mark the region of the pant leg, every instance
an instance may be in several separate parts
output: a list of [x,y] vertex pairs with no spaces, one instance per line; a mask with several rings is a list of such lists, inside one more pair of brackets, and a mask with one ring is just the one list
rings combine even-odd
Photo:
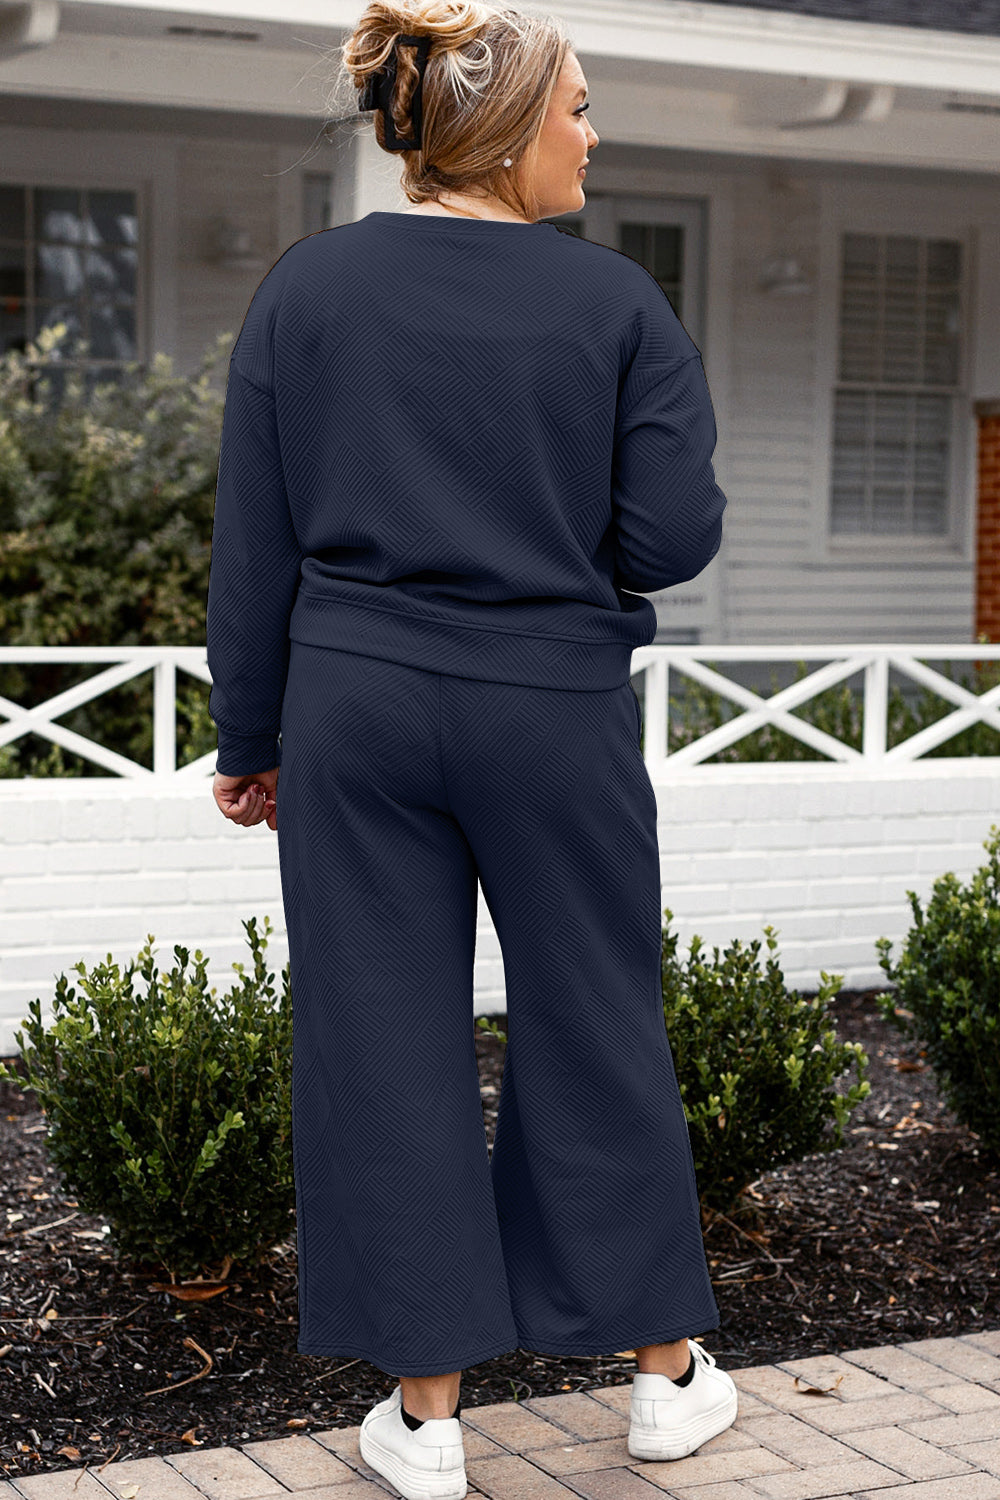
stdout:
[[520,1347],[555,1354],[608,1354],[709,1331],[721,1323],[705,1258],[692,1150],[663,1016],[660,969],[662,908],[654,792],[639,748],[639,703],[629,683],[609,691],[563,691],[443,677],[442,745],[449,802],[471,848],[503,952],[508,1036],[491,1170],[508,1289]]
[[360,1357],[393,1375],[441,1375],[517,1349],[494,1202],[474,1043],[473,973],[478,877],[469,844],[447,807],[440,752],[439,675],[377,659],[293,643],[283,709],[278,838],[293,1004],[293,1131],[299,1268],[299,1352]]

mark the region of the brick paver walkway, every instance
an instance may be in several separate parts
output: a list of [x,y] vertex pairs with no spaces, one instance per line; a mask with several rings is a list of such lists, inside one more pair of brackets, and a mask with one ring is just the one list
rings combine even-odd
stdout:
[[[737,1423],[684,1459],[660,1462],[631,1460],[626,1444],[631,1385],[462,1409],[469,1495],[498,1500],[650,1500],[800,1500],[838,1496],[869,1500],[1000,1500],[1000,1330],[864,1348],[730,1371],[740,1391]],[[0,1484],[0,1500],[123,1500],[262,1500],[291,1493],[329,1500],[398,1500],[397,1492],[361,1461],[357,1426],[213,1449],[108,1464],[102,1470],[74,1468]]]

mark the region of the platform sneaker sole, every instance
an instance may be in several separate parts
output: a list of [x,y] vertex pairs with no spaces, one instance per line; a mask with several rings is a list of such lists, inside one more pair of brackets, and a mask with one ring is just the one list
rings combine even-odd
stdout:
[[405,1500],[465,1500],[468,1488],[464,1462],[459,1468],[432,1472],[408,1464],[396,1454],[387,1449],[362,1428],[359,1434],[359,1448],[361,1456],[366,1464],[391,1482]]
[[705,1442],[731,1426],[737,1415],[738,1403],[738,1392],[734,1391],[724,1404],[693,1418],[687,1423],[674,1429],[668,1434],[657,1429],[643,1426],[633,1419],[630,1424],[627,1445],[631,1457],[652,1461],[678,1459],[689,1455]]

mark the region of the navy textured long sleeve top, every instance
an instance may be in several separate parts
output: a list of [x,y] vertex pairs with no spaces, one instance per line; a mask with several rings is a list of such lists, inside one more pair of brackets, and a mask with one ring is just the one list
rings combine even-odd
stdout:
[[230,358],[221,439],[207,605],[207,660],[212,679],[209,710],[218,730],[217,772],[234,776],[258,774],[280,764],[280,720],[291,640],[341,649],[457,676],[576,690],[608,689],[628,682],[632,650],[655,636],[655,606],[641,595],[695,578],[719,550],[726,499],[713,474],[716,421],[700,354],[655,278],[635,259],[555,225],[376,211],[295,242],[274,262],[252,299]]

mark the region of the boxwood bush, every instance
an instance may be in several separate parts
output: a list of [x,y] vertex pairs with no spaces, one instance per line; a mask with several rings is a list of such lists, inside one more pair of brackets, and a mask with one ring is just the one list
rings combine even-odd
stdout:
[[[850,1111],[869,1094],[868,1057],[860,1043],[840,1042],[827,1006],[842,986],[842,977],[821,972],[818,992],[812,999],[787,988],[777,955],[777,933],[770,924],[764,927],[767,956],[762,962],[760,940],[733,940],[721,954],[717,946],[708,957],[700,936],[692,936],[685,959],[678,956],[678,937],[669,929],[673,913],[665,907],[661,968],[665,1022],[689,1127],[701,1202],[722,1212],[734,1205],[749,1182],[779,1165],[841,1147]],[[836,1084],[849,1066],[855,1067],[857,1078],[842,1092]]]
[[884,937],[876,941],[881,965],[893,989],[877,999],[882,1014],[906,1036],[921,1041],[934,1072],[943,1099],[959,1120],[973,1130],[991,1153],[1000,1155],[1000,827],[994,825],[983,845],[989,857],[964,885],[952,871],[938,877],[925,909],[915,892],[907,892],[914,920],[901,946],[898,962],[891,959],[892,943]]
[[[244,923],[253,958],[252,973],[234,962],[240,981],[223,998],[207,988],[205,959],[198,949],[190,972],[188,950],[175,945],[176,965],[161,978],[153,957],[152,938],[123,972],[109,958],[89,972],[82,961],[75,966],[81,977],[81,994],[58,977],[51,1026],[43,1027],[38,999],[29,1006],[30,1017],[17,1034],[23,1073],[0,1063],[0,1075],[35,1092],[48,1121],[48,1154],[83,1212],[101,1215],[110,1225],[112,1254],[163,1268],[174,1278],[198,1275],[225,1279],[233,1263],[258,1263],[267,1249],[293,1233],[295,1201],[291,1146],[291,1000],[288,962],[278,1003],[265,961],[269,919],[260,937],[253,917]],[[137,966],[146,988],[140,991],[133,980]]]
[[[842,976],[823,973],[816,997],[809,998],[787,988],[778,958],[776,929],[764,926],[767,957],[761,962],[761,942],[734,940],[721,954],[717,947],[707,957],[700,936],[691,937],[686,960],[678,956],[678,937],[671,929],[673,913],[666,907],[661,942],[661,972],[664,1018],[690,1135],[701,1203],[724,1212],[735,1204],[748,1184],[775,1166],[841,1147],[850,1111],[869,1094],[868,1057],[860,1043],[839,1042],[827,1005],[841,988]],[[480,1017],[477,1024],[505,1041],[507,1035],[497,1024]],[[843,1092],[835,1084],[851,1065],[858,1076]]]

